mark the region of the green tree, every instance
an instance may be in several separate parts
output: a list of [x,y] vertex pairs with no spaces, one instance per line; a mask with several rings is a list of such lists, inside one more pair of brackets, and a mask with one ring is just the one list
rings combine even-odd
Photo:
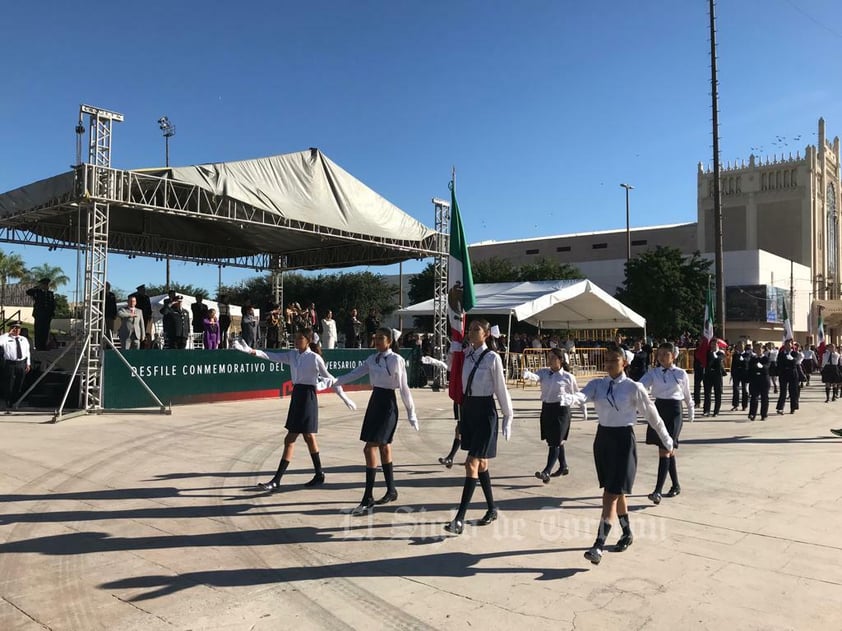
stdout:
[[69,283],[70,279],[63,271],[61,267],[49,265],[47,262],[29,269],[25,278],[31,282],[36,283],[41,279],[46,278],[50,279],[49,289],[55,290]]
[[660,246],[632,258],[626,265],[626,276],[623,287],[617,289],[616,298],[647,319],[647,332],[658,338],[675,339],[685,331],[699,331],[704,310],[705,293],[710,273],[711,262],[701,257],[698,251],[687,259],[678,248]]
[[579,269],[568,264],[555,261],[543,257],[536,262],[523,265],[518,268],[518,276],[517,280],[525,282],[530,281],[578,279],[585,278]]
[[10,279],[22,279],[26,278],[27,273],[24,261],[20,255],[15,253],[7,254],[0,251],[0,307],[5,306],[5,292],[7,284]]
[[519,268],[513,265],[510,260],[500,257],[492,257],[479,261],[472,261],[471,266],[474,283],[485,283],[512,282],[520,280],[519,275]]
[[55,308],[54,319],[67,318],[72,317],[72,314],[67,297],[62,294],[55,294]]
[[[209,292],[205,289],[200,287],[196,287],[190,284],[185,284],[170,282],[170,288],[178,294],[196,297],[201,297],[203,300],[209,298]],[[146,284],[146,291],[147,295],[152,296],[166,294],[167,290],[165,285],[154,285]]]

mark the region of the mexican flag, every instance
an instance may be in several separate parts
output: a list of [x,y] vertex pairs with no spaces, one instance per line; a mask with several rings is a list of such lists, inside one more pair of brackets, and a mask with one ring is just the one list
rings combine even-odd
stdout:
[[710,342],[714,335],[713,326],[713,320],[715,315],[710,286],[710,282],[708,282],[706,297],[702,335],[702,339],[699,340],[695,353],[695,358],[703,368],[706,368],[708,352],[710,347]]
[[463,397],[462,370],[464,359],[462,342],[465,335],[466,313],[474,306],[475,296],[471,268],[463,226],[455,193],[455,181],[450,181],[451,197],[451,219],[447,287],[447,309],[451,340],[451,364],[449,386],[449,396],[457,403],[461,404]]
[[820,312],[818,317],[817,338],[816,361],[820,368],[826,345],[824,325],[822,314]]
[[784,332],[783,341],[794,338],[793,333],[791,322],[787,310],[786,305],[786,301],[784,298],[783,303],[783,316]]

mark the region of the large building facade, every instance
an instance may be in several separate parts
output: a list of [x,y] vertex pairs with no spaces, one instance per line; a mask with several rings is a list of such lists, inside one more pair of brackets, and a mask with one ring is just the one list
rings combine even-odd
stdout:
[[[721,170],[724,264],[726,291],[726,332],[728,338],[780,339],[784,302],[797,336],[802,342],[814,334],[819,312],[823,315],[827,333],[835,340],[842,331],[842,311],[840,267],[840,150],[838,137],[830,141],[826,137],[824,119],[819,119],[816,145],[806,145],[804,155],[759,158],[751,155],[747,162],[726,166]],[[533,262],[543,257],[576,266],[591,280],[611,294],[623,283],[627,246],[626,230],[561,235],[513,241],[483,242],[470,246],[472,261],[502,256],[517,264]],[[715,249],[713,215],[713,172],[700,164],[697,173],[697,222],[631,229],[628,236],[632,256],[659,245],[674,247],[689,255],[696,251],[711,259]]]

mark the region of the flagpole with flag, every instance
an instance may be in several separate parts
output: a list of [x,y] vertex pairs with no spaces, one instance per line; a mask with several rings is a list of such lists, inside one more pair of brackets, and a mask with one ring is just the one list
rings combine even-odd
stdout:
[[710,277],[709,275],[707,287],[702,334],[702,338],[697,345],[695,354],[696,360],[700,363],[703,368],[706,368],[708,353],[711,341],[714,335],[713,324],[715,314],[710,285]]
[[792,327],[790,319],[787,311],[786,304],[786,300],[784,297],[783,301],[783,320],[784,328],[783,343],[790,339],[794,339]]
[[475,305],[475,294],[467,244],[455,192],[455,168],[449,186],[451,193],[451,211],[447,290],[448,319],[451,339],[451,362],[449,386],[449,397],[459,405],[463,402],[462,366],[464,362],[463,341],[465,335],[466,313]]
[[821,306],[819,309],[817,332],[817,341],[818,343],[816,353],[816,363],[820,370],[822,366],[822,362],[826,345],[823,317],[821,313]]

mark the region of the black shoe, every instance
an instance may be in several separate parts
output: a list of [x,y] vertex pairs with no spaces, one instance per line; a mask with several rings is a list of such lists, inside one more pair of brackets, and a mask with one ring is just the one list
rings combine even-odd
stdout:
[[462,520],[455,519],[444,527],[445,530],[454,534],[459,535],[463,534],[464,527],[464,523]]
[[657,505],[660,504],[662,497],[661,493],[657,492],[654,492],[648,495],[648,499],[653,502],[653,504]]
[[257,489],[270,493],[274,493],[280,489],[280,483],[274,480],[270,480],[272,481],[257,484]]
[[322,473],[314,475],[315,476],[304,485],[307,487],[319,486],[325,483],[325,475]]
[[493,508],[487,510],[486,514],[479,520],[478,519],[477,525],[482,526],[488,525],[493,521],[497,520],[498,516],[498,512],[497,508]]
[[621,552],[626,550],[633,543],[634,539],[633,534],[629,533],[630,534],[624,535],[620,538],[615,546],[614,551],[617,552]]
[[842,429],[830,429],[831,433],[837,436],[838,436],[842,437]]
[[351,512],[351,516],[362,516],[370,514],[373,512],[374,503],[374,499],[364,499],[361,504],[354,508]]
[[733,406],[730,410],[731,412],[736,411],[737,411],[738,407],[737,406]]
[[383,505],[392,502],[396,501],[398,498],[398,492],[394,489],[388,491],[383,497],[375,501],[375,505]]
[[444,465],[448,469],[452,468],[453,464],[453,462],[452,458],[446,457],[440,457],[438,460],[440,464]]
[[703,415],[703,417],[709,417],[710,415],[710,413],[708,412],[704,412]]
[[779,415],[784,415],[784,411],[779,409],[775,412]]
[[748,417],[750,421],[754,421],[755,420],[755,416],[753,415],[749,415]]
[[790,414],[794,414],[796,411],[797,410],[792,410],[791,409]]
[[544,484],[548,484],[550,480],[550,474],[546,471],[536,471],[534,475],[535,475],[535,477],[541,480]]
[[558,470],[551,474],[550,473],[550,477],[554,477],[565,476],[569,474],[569,467],[565,465],[565,466],[561,467],[561,465]]
[[668,491],[668,492],[664,494],[664,497],[672,498],[680,494],[681,493],[681,489],[680,485],[673,485]]
[[761,416],[761,421],[765,421],[767,418],[767,416]]
[[601,549],[595,546],[588,550],[584,554],[584,558],[590,561],[592,564],[597,565],[599,564],[602,558],[603,553]]

